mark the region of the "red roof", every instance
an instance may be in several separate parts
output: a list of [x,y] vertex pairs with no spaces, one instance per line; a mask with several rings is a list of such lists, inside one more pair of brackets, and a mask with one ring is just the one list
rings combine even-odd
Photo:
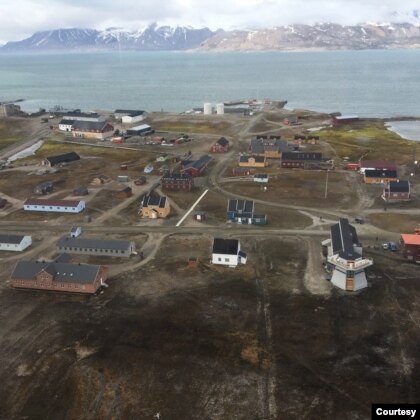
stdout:
[[420,235],[414,234],[402,234],[401,237],[402,241],[407,245],[419,245],[420,247]]
[[24,205],[38,205],[51,206],[72,207],[77,207],[79,204],[81,200],[68,200],[50,199],[52,200],[47,199],[29,198],[24,203]]
[[397,167],[395,163],[390,161],[382,160],[365,160],[361,162],[360,167],[363,168],[388,169],[389,170],[397,170]]

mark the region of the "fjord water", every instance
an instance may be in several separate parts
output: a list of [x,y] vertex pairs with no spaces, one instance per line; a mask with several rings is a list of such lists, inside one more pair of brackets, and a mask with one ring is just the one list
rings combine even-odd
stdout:
[[201,105],[207,101],[215,102],[248,98],[288,99],[288,108],[304,108],[328,112],[339,111],[367,117],[420,116],[420,50],[372,50],[370,51],[221,53],[157,52],[133,52],[46,54],[0,54],[0,100],[24,98],[23,109],[33,111],[41,107],[49,108],[55,105],[79,108],[84,110],[126,108],[153,111],[184,111]]

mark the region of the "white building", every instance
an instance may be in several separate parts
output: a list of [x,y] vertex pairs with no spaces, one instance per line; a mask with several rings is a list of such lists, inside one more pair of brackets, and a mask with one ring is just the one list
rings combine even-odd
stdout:
[[16,251],[20,252],[26,249],[32,244],[32,240],[31,236],[16,235],[0,234],[0,251]]
[[349,224],[348,219],[341,218],[339,222],[331,227],[331,238],[322,242],[322,245],[328,247],[328,254],[327,259],[328,263],[332,269],[332,274],[331,283],[343,290],[350,291],[355,291],[368,287],[365,271],[366,268],[373,265],[373,261],[369,259],[363,258],[362,251],[362,247],[359,242],[355,228]]
[[231,267],[235,267],[241,264],[246,264],[247,260],[247,255],[240,250],[240,244],[239,240],[234,239],[230,239],[214,238],[212,253],[212,264],[225,265]]
[[24,203],[24,210],[29,211],[51,212],[70,213],[80,213],[86,208],[85,201],[81,200],[62,200],[54,199],[48,200],[32,198],[28,198]]
[[70,237],[72,238],[76,238],[80,236],[82,232],[82,228],[79,226],[74,226],[76,227],[72,227],[70,231]]
[[72,124],[73,125],[75,120],[71,120],[63,119],[59,122],[59,124],[58,126],[60,131],[62,131],[71,132],[72,128]]
[[144,120],[145,116],[145,112],[143,111],[132,112],[131,114],[122,116],[121,121],[122,119],[122,123],[127,124],[136,123]]

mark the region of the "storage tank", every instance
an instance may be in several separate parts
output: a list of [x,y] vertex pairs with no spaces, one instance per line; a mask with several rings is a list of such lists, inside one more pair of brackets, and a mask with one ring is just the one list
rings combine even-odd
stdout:
[[207,115],[211,115],[213,110],[212,104],[210,103],[204,103],[204,114]]
[[224,114],[224,103],[218,103],[216,107],[216,111],[218,115],[220,115]]

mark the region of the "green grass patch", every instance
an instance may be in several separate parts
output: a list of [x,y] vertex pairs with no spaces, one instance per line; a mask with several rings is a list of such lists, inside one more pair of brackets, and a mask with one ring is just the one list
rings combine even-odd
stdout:
[[214,122],[210,123],[204,122],[199,122],[195,123],[191,122],[161,122],[163,123],[156,122],[153,127],[158,131],[164,131],[184,133],[216,134],[220,134],[224,132],[232,126],[226,122]]
[[420,215],[413,215],[397,213],[390,213],[384,212],[382,213],[376,213],[369,215],[369,219],[372,224],[377,227],[388,231],[400,233],[413,233],[416,228],[420,227]]

